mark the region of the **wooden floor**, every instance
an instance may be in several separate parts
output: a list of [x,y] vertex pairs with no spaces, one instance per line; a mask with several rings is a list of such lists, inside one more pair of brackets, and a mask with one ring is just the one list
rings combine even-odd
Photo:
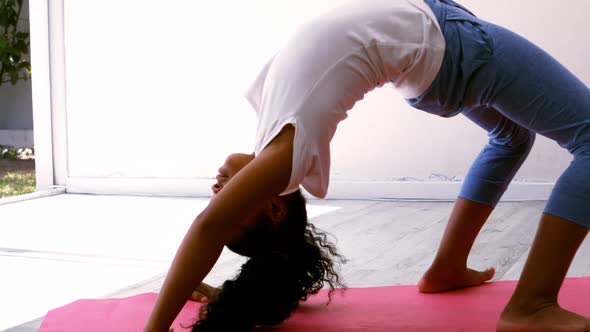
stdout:
[[[410,202],[335,200],[311,200],[310,204],[333,208],[334,210],[311,220],[317,227],[334,235],[340,250],[348,259],[348,263],[342,266],[341,273],[348,287],[362,287],[407,284],[415,284],[432,261],[452,206],[450,202]],[[544,206],[544,202],[507,202],[499,204],[478,238],[469,259],[471,268],[496,267],[496,280],[518,279],[526,258]],[[244,259],[228,251],[224,251],[216,266],[204,281],[216,286],[234,275]],[[161,275],[104,296],[109,297],[129,296],[140,293],[159,291],[165,276]],[[590,240],[586,240],[573,263],[568,276],[590,276]],[[18,332],[33,331],[41,324],[42,318],[6,331]]]
[[[408,202],[337,200],[313,200],[311,204],[340,207],[335,211],[310,220],[317,227],[332,234],[337,240],[338,248],[349,261],[342,266],[341,273],[348,287],[362,287],[409,284],[415,284],[430,264],[434,256],[453,204],[446,202]],[[513,280],[518,279],[530,248],[545,202],[506,202],[498,205],[477,239],[469,259],[469,265],[473,268],[495,267],[497,272],[494,280]],[[216,286],[234,275],[244,259],[226,250],[205,281]],[[582,245],[570,269],[568,276],[573,277],[590,275],[590,239]],[[165,276],[163,275],[109,295],[117,297],[133,295],[138,293],[159,291]]]

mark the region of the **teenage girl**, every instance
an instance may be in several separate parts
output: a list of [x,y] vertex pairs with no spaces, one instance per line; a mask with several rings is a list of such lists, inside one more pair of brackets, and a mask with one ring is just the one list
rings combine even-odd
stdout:
[[540,226],[516,290],[498,320],[497,331],[590,331],[590,319],[562,309],[557,302],[558,292],[571,262],[590,225],[590,90],[568,70],[538,47],[512,32],[480,19],[452,0],[358,0],[327,13],[303,26],[267,64],[246,95],[258,114],[257,142],[254,155],[231,155],[220,170],[212,200],[191,226],[177,252],[145,331],[166,331],[197,285],[204,294],[202,281],[216,261],[225,245],[237,252],[252,257],[235,280],[226,282],[218,295],[211,298],[194,330],[239,331],[284,320],[299,301],[320,289],[325,281],[332,287],[340,285],[333,266],[340,258],[332,246],[307,223],[304,202],[299,191],[300,184],[315,197],[325,197],[328,186],[330,159],[330,142],[340,121],[346,118],[348,110],[368,92],[390,82],[414,108],[444,117],[462,114],[488,132],[489,140],[467,174],[434,261],[419,283],[421,292],[438,292],[478,285],[492,278],[495,270],[477,271],[466,268],[466,261],[475,238],[531,149],[536,133],[548,137],[573,154],[573,161],[556,183],[540,221]]

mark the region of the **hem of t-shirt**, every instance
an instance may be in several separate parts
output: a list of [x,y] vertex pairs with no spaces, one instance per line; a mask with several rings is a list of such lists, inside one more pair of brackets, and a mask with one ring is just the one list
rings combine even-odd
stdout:
[[447,45],[440,49],[442,50],[431,63],[431,68],[427,71],[432,74],[430,74],[428,79],[423,81],[423,84],[418,87],[415,87],[415,89],[395,89],[400,93],[401,97],[405,99],[409,99],[416,98],[422,95],[429,90],[441,70],[444,59],[444,48]]
[[442,29],[439,23],[435,13],[432,10],[424,0],[408,0],[408,2],[416,7],[420,10],[427,14],[434,22],[438,28],[442,33]]
[[261,151],[265,149],[268,144],[279,134],[284,127],[288,125],[292,125],[295,129],[295,133],[293,141],[293,151],[291,168],[291,172],[288,185],[284,191],[279,194],[279,196],[283,196],[288,195],[295,192],[300,189],[300,183],[294,184],[295,168],[295,164],[296,160],[300,160],[294,155],[299,151],[296,149],[299,136],[301,135],[300,130],[298,127],[297,121],[293,116],[280,122],[265,138],[260,146],[263,147],[259,150],[254,152],[257,156]]

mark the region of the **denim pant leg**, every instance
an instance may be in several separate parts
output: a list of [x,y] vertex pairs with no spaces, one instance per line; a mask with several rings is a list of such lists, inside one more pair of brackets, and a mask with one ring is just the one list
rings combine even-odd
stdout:
[[516,173],[528,155],[534,143],[535,133],[518,125],[504,116],[495,109],[486,107],[476,107],[462,112],[463,115],[488,132],[489,141],[484,147],[473,163],[464,180],[459,197],[494,207],[498,202]]
[[[485,30],[489,35],[493,44],[493,57],[472,78],[465,97],[472,102],[494,109],[516,124],[553,140],[573,154],[574,158],[572,162],[558,180],[549,199],[545,212],[577,223],[590,228],[590,89],[557,61],[541,49],[513,32],[495,25],[486,23]],[[476,165],[482,163],[476,159]]]
[[438,75],[423,95],[407,100],[410,105],[427,112],[446,117],[464,112],[466,116],[488,131],[491,140],[476,159],[467,176],[461,193],[463,197],[493,206],[498,200],[527,155],[532,143],[532,132],[548,137],[572,153],[575,158],[558,180],[548,202],[545,212],[590,227],[590,89],[557,61],[541,49],[513,32],[477,18],[452,0],[425,0],[435,14],[442,28],[447,47],[444,60]]

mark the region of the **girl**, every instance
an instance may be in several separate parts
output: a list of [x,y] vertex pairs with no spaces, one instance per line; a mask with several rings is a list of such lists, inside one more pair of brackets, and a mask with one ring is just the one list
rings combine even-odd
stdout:
[[[262,262],[243,267],[242,274],[252,273],[250,286],[237,291],[241,276],[224,286],[217,299],[213,298],[195,329],[207,326],[209,320],[239,321],[229,329],[224,325],[210,326],[211,330],[246,330],[260,324],[278,323],[308,294],[317,291],[325,280],[333,287],[339,284],[332,265],[338,257],[330,244],[313,235],[313,229],[305,223],[304,205],[291,206],[291,200],[300,201],[298,190],[300,184],[316,197],[324,197],[327,191],[330,161],[329,145],[338,123],[346,117],[346,112],[369,91],[391,82],[412,107],[443,117],[463,114],[489,133],[489,140],[467,174],[434,262],[418,284],[421,292],[438,292],[481,284],[493,277],[494,270],[476,271],[466,268],[467,256],[478,233],[531,149],[536,133],[554,140],[573,154],[573,161],[557,182],[542,216],[537,235],[515,292],[499,318],[497,331],[590,331],[590,320],[561,308],[557,302],[557,295],[569,266],[590,225],[590,90],[554,59],[523,38],[499,26],[483,21],[452,0],[362,0],[336,9],[303,26],[265,67],[247,95],[259,118],[255,155],[231,155],[221,169],[213,189],[215,196],[191,226],[177,253],[144,331],[166,331],[184,303],[210,270],[225,245]],[[281,314],[268,316],[252,307],[250,320],[234,317],[253,297],[265,308],[281,307]]]

